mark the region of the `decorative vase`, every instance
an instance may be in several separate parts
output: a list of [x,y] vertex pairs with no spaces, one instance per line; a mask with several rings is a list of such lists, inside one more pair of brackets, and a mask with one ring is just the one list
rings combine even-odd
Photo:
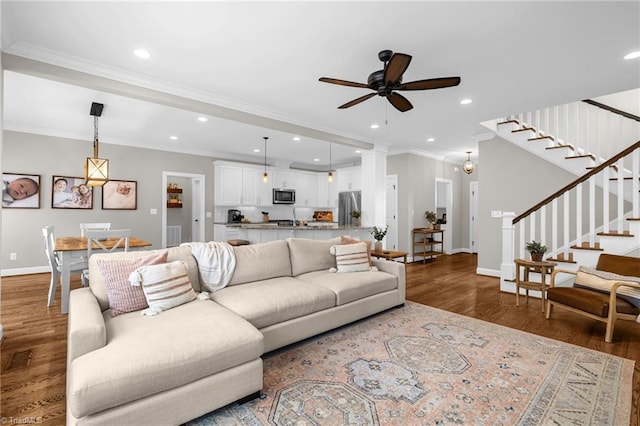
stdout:
[[431,230],[435,229],[434,228],[434,225],[431,221],[430,223],[429,221],[428,226],[427,228]]
[[355,218],[354,225],[356,227],[360,227],[361,225],[361,219],[359,218]]
[[376,240],[374,244],[374,250],[379,251],[383,250],[382,249],[382,242]]

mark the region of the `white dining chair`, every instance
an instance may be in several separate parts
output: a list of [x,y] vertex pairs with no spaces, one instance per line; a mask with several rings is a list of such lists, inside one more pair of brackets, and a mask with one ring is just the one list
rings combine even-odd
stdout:
[[[45,247],[45,253],[50,266],[51,274],[50,285],[48,295],[48,307],[52,306],[55,296],[56,288],[62,272],[62,268],[57,255],[54,250],[55,246],[54,226],[45,226],[42,230]],[[88,265],[86,258],[83,258],[71,263],[71,273],[84,273],[84,271]]]
[[[106,252],[123,251],[127,252],[129,249],[129,240],[131,236],[131,229],[99,230],[94,230],[88,229],[85,231],[87,240],[87,259],[89,259],[95,250],[100,250]],[[82,276],[82,283],[85,287],[89,285],[89,269],[84,269]],[[108,247],[103,244],[107,239],[118,239],[112,246]],[[94,249],[94,243],[98,247]]]
[[103,223],[80,223],[81,235],[82,237],[86,237],[86,231],[89,230],[110,230],[111,226],[111,222],[107,222]]

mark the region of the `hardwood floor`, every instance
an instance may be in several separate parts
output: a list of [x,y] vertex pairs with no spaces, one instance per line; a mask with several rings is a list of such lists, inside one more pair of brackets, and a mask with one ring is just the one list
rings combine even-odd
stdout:
[[[426,264],[418,263],[407,265],[407,299],[449,311],[600,351],[635,360],[636,364],[633,380],[633,402],[631,426],[640,426],[640,366],[640,325],[627,321],[619,321],[614,334],[614,343],[604,343],[604,324],[559,309],[555,310],[551,320],[544,319],[538,299],[530,299],[528,304],[515,307],[515,295],[500,292],[497,278],[476,275],[476,257],[467,253],[441,257]],[[49,274],[35,274],[2,278],[1,320],[5,336],[1,349],[1,402],[0,415],[7,418],[7,423],[41,422],[50,425],[65,425],[66,316],[60,314],[60,298],[58,290],[54,307],[46,308]],[[80,287],[80,276],[72,276],[72,288]]]

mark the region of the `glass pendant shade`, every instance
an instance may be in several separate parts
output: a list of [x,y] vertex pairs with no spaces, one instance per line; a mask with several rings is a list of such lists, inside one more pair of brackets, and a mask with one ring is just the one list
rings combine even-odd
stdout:
[[471,151],[467,151],[468,158],[467,159],[462,165],[462,167],[463,171],[467,174],[471,174],[475,170],[475,166],[473,162],[471,161],[470,157]]
[[109,160],[100,158],[90,158],[90,157],[86,159],[85,168],[85,175],[86,185],[92,187],[96,187],[103,186],[109,179]]

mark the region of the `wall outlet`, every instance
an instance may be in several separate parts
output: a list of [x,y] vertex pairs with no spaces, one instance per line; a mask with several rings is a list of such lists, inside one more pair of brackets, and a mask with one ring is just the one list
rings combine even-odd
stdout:
[[212,216],[212,212],[206,212],[206,218],[211,218]]
[[151,208],[150,211],[150,215],[157,215],[157,209],[153,208]]
[[16,261],[17,259],[17,253],[13,252],[11,253],[10,254],[10,260],[12,261]]

